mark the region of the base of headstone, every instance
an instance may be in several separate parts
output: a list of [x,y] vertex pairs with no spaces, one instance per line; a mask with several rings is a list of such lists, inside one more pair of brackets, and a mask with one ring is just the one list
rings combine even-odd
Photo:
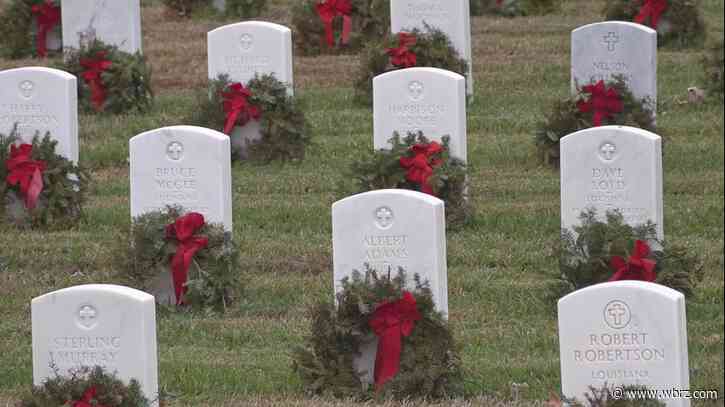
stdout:
[[249,146],[253,143],[260,140],[262,136],[261,133],[261,126],[259,122],[260,121],[252,120],[244,126],[236,126],[231,135],[231,142],[232,150],[241,160],[245,160],[249,158]]
[[373,333],[367,336],[360,345],[360,355],[356,355],[353,360],[353,369],[359,375],[364,390],[375,384],[374,383],[374,374],[378,343],[378,339]]

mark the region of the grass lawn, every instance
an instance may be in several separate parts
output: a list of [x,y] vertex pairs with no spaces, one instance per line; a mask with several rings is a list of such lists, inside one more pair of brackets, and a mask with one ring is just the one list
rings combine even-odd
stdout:
[[[554,100],[569,93],[569,32],[578,26],[599,20],[603,1],[570,0],[558,15],[512,19],[484,17],[472,19],[476,96],[468,112],[471,197],[477,208],[472,225],[448,234],[450,323],[461,349],[468,397],[473,405],[497,406],[496,400],[512,401],[514,384],[524,384],[518,394],[525,400],[545,400],[560,384],[555,304],[546,297],[558,264],[550,249],[559,232],[559,173],[537,163],[532,140],[536,124]],[[355,56],[295,58],[297,94],[304,104],[315,142],[304,162],[260,165],[239,162],[233,166],[234,237],[242,252],[244,288],[240,299],[226,315],[181,314],[158,311],[159,387],[176,396],[168,406],[298,405],[303,406],[343,406],[351,403],[307,399],[291,366],[290,352],[308,332],[307,307],[332,295],[330,205],[351,190],[348,166],[360,151],[372,149],[372,110],[352,104],[352,82],[359,62]],[[85,219],[76,229],[58,233],[22,232],[0,226],[0,405],[10,405],[32,382],[30,299],[46,292],[78,284],[119,282],[111,262],[129,218],[128,139],[142,131],[180,123],[192,103],[193,90],[206,86],[206,32],[226,22],[176,20],[167,16],[159,2],[148,1],[143,9],[144,49],[153,67],[157,105],[151,114],[132,116],[80,115],[81,163],[91,168],[95,183]],[[659,126],[664,139],[665,199],[665,230],[668,239],[690,246],[705,262],[705,278],[687,303],[691,389],[723,389],[723,222],[724,198],[723,105],[715,101],[699,106],[685,104],[687,86],[703,85],[702,50],[675,51],[664,49],[659,52]],[[710,39],[723,37],[723,0],[703,0]],[[293,0],[273,0],[265,19],[285,24]],[[0,61],[0,69],[43,63],[35,60]],[[465,401],[451,401],[448,406],[470,405]]]

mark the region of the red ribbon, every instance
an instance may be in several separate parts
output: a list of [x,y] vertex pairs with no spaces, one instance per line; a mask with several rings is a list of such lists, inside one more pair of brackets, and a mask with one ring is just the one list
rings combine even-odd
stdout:
[[414,296],[410,292],[405,291],[402,298],[396,302],[384,302],[376,308],[369,322],[370,327],[379,339],[376,357],[374,377],[377,390],[379,390],[398,373],[400,366],[400,360],[402,348],[402,338],[410,336],[415,326],[415,322],[421,319]]
[[208,238],[203,236],[194,236],[195,233],[205,225],[205,220],[202,214],[192,212],[177,219],[174,224],[166,226],[166,235],[167,239],[175,239],[177,242],[177,250],[171,261],[171,265],[172,277],[178,306],[183,303],[183,295],[186,289],[185,285],[188,278],[188,270],[194,256],[198,251],[207,247],[208,243]]
[[112,62],[106,59],[107,55],[107,51],[98,51],[94,58],[80,58],[80,66],[86,69],[81,75],[90,88],[91,90],[91,98],[92,104],[96,111],[102,111],[107,95],[107,93],[102,78],[102,74],[112,66]]
[[430,143],[419,143],[412,146],[409,151],[414,155],[411,157],[401,157],[399,161],[401,167],[408,170],[406,176],[406,180],[419,185],[423,193],[434,195],[433,187],[428,183],[428,179],[433,175],[433,168],[442,164],[442,161],[434,156],[443,151],[443,147],[438,143],[434,141]]
[[316,5],[316,9],[319,17],[325,26],[327,46],[331,48],[335,46],[335,42],[333,30],[333,21],[335,17],[340,16],[343,18],[343,29],[341,37],[341,42],[344,46],[348,44],[352,28],[352,6],[350,0],[324,0]]
[[388,48],[386,52],[390,57],[393,66],[407,68],[414,67],[417,62],[417,55],[409,48],[416,44],[417,40],[415,35],[402,32],[398,34],[399,46],[396,48]]
[[97,390],[95,386],[92,386],[85,391],[80,400],[67,402],[70,404],[70,407],[107,407],[102,404],[100,404],[97,399],[95,404],[92,404],[93,400],[95,399],[97,394]]
[[615,88],[611,87],[606,89],[604,81],[600,81],[593,85],[588,85],[583,87],[582,92],[591,95],[586,101],[579,101],[577,105],[580,112],[585,113],[593,113],[593,126],[601,126],[603,118],[613,119],[615,114],[623,112],[624,104],[618,92]]
[[36,207],[38,198],[43,188],[43,178],[42,173],[46,170],[47,165],[44,161],[34,160],[31,159],[33,145],[27,144],[23,144],[18,147],[14,145],[11,146],[10,158],[6,161],[6,167],[8,171],[6,182],[11,186],[19,185],[21,194],[25,200],[25,205],[27,209],[31,210]]
[[662,14],[668,9],[668,4],[667,0],[644,0],[644,2],[640,9],[639,14],[635,18],[635,23],[643,24],[649,17],[650,21],[649,25],[656,30],[658,25]]
[[656,261],[647,258],[650,254],[650,248],[646,242],[639,240],[635,242],[634,252],[626,262],[621,256],[613,256],[610,261],[610,266],[616,271],[609,281],[633,280],[653,282],[656,280]]
[[61,17],[61,12],[60,7],[54,4],[52,0],[46,0],[41,4],[33,5],[31,9],[32,14],[36,17],[37,29],[36,48],[38,56],[43,57],[47,57],[47,35],[56,25],[60,23]]
[[225,134],[231,134],[235,125],[243,126],[251,119],[258,120],[261,116],[261,110],[256,106],[250,104],[248,100],[253,94],[240,83],[234,83],[228,86],[228,91],[222,91],[224,113],[226,113],[226,118],[224,130]]

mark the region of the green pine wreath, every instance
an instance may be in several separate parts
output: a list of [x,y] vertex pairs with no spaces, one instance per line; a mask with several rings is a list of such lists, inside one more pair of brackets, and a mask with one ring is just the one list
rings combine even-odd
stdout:
[[[259,17],[267,6],[267,0],[225,0],[225,9],[220,12],[229,17],[245,18],[244,19]],[[178,15],[184,17],[190,17],[197,13],[214,14],[219,12],[213,7],[213,0],[163,0],[163,4]]]
[[[36,38],[37,34],[35,18],[32,11],[33,6],[41,5],[46,0],[11,0],[5,3],[4,7],[0,13],[0,57],[6,58],[15,59],[36,55]],[[59,24],[53,28],[53,33],[60,38],[61,32],[61,25]],[[52,0],[57,7],[61,6],[61,0]],[[49,55],[59,55],[60,52],[49,50]]]
[[335,54],[356,53],[370,41],[375,41],[386,36],[389,31],[390,21],[390,7],[389,0],[350,0],[352,5],[352,30],[349,43],[345,46],[339,43],[343,25],[342,18],[336,17],[333,23],[336,42],[334,47],[329,47],[326,42],[325,28],[316,11],[316,5],[326,0],[297,0],[292,7],[292,22],[296,53],[305,56],[315,56],[321,54]]
[[[288,95],[288,86],[271,75],[257,75],[244,86],[252,93],[248,100],[251,105],[257,107],[260,111],[261,140],[247,144],[232,143],[232,156],[236,159],[248,159],[265,162],[275,160],[299,160],[304,159],[306,148],[310,143],[310,136],[307,121],[302,108],[294,96]],[[209,90],[200,92],[196,97],[196,105],[187,120],[188,123],[224,132],[226,118],[223,95],[233,83],[227,75],[221,75],[215,80],[210,81]]]
[[[95,40],[87,47],[70,50],[67,55],[66,61],[61,68],[74,75],[78,78],[78,96],[81,107],[88,112],[105,112],[117,114],[124,113],[143,113],[148,111],[153,107],[154,97],[151,87],[151,69],[144,55],[139,52],[133,54],[122,51],[116,46],[108,45],[99,40]],[[110,61],[110,67],[101,73],[101,80],[105,89],[106,97],[102,105],[96,107],[92,101],[93,93],[89,82],[83,75],[89,70],[81,64],[85,60],[91,60],[98,59],[100,55],[104,55],[103,59]]]
[[489,15],[498,15],[508,17],[539,15],[544,15],[557,11],[561,4],[561,0],[471,0],[470,6],[472,15],[476,16]]
[[[426,26],[425,30],[414,30],[405,34],[412,35],[415,39],[415,44],[409,47],[409,51],[415,55],[417,61],[414,66],[439,68],[455,72],[465,76],[468,71],[468,62],[460,56],[445,33],[437,28]],[[405,68],[394,65],[387,50],[399,47],[400,34],[391,37],[376,41],[372,41],[360,52],[360,67],[354,86],[356,102],[368,105],[372,103],[372,82],[374,77],[384,73]]]
[[[305,338],[305,345],[294,350],[294,369],[301,378],[307,394],[359,399],[382,398],[408,399],[453,397],[462,394],[462,373],[455,343],[447,323],[439,312],[435,310],[431,292],[426,282],[422,282],[417,274],[414,278],[415,287],[410,290],[405,271],[400,268],[396,276],[380,275],[366,265],[364,273],[355,271],[351,278],[342,280],[342,290],[336,295],[338,307],[330,303],[319,303],[310,312],[311,334]],[[394,378],[377,391],[365,384],[353,366],[354,357],[360,354],[361,345],[375,336],[369,324],[379,306],[385,303],[395,302],[406,296],[406,290],[415,299],[416,307],[421,319],[416,322],[411,335],[403,338],[399,372]]]
[[[183,208],[176,206],[171,206],[162,211],[154,211],[146,213],[133,219],[128,232],[130,241],[121,242],[121,247],[117,250],[116,265],[122,279],[128,280],[129,284],[141,290],[154,293],[157,297],[157,302],[163,305],[176,305],[173,289],[169,294],[167,282],[170,281],[171,259],[176,254],[179,244],[177,240],[167,234],[167,227],[175,223],[184,213]],[[240,285],[240,270],[239,251],[222,225],[206,223],[193,235],[208,238],[208,245],[195,253],[189,269],[184,302],[177,309],[192,309],[225,312],[233,302],[238,294],[237,289]]]
[[49,379],[39,386],[34,386],[31,391],[23,395],[17,407],[86,406],[125,407],[150,407],[151,403],[144,395],[140,385],[136,379],[132,379],[128,385],[121,381],[113,374],[107,373],[99,366],[91,368],[81,368],[71,372],[68,376],[57,376]]
[[459,226],[466,223],[472,217],[473,209],[471,204],[467,198],[467,167],[461,160],[451,156],[449,148],[450,136],[442,136],[441,151],[430,156],[428,160],[436,163],[431,165],[433,172],[427,183],[433,191],[425,191],[422,184],[409,181],[406,176],[408,172],[401,163],[401,158],[406,157],[411,158],[416,154],[412,152],[416,145],[428,145],[430,142],[422,132],[410,133],[402,139],[397,131],[389,141],[391,148],[361,154],[358,160],[351,164],[350,176],[353,180],[357,192],[364,192],[381,189],[406,189],[430,193],[444,201],[447,224],[452,227]]
[[645,258],[655,262],[656,283],[664,285],[681,292],[687,296],[691,296],[695,287],[702,276],[702,261],[698,256],[688,251],[686,247],[668,242],[662,242],[657,239],[657,225],[650,221],[634,226],[626,224],[620,211],[607,211],[605,220],[598,219],[597,213],[593,208],[579,214],[580,224],[571,230],[563,229],[557,247],[560,265],[558,278],[561,290],[557,294],[557,298],[563,295],[591,285],[609,281],[616,271],[612,266],[612,257],[617,256],[625,260],[634,254],[638,241],[655,243],[659,248],[649,243],[651,251]]
[[[560,149],[560,140],[564,137],[578,131],[594,127],[593,117],[592,113],[582,112],[579,107],[579,102],[589,100],[589,95],[583,91],[583,86],[577,85],[578,90],[576,95],[556,102],[543,120],[537,125],[537,129],[534,134],[534,142],[542,162],[553,167],[559,167]],[[641,128],[653,132],[657,132],[653,110],[655,104],[648,98],[638,100],[628,88],[622,77],[615,77],[614,79],[605,83],[606,88],[616,90],[623,104],[623,110],[611,118],[605,118],[601,125],[620,125]]]
[[57,154],[56,149],[58,142],[50,137],[50,133],[46,133],[42,138],[37,134],[33,137],[31,159],[37,161],[45,162],[46,168],[42,173],[43,187],[37,201],[37,205],[30,210],[26,205],[19,185],[11,185],[7,180],[10,172],[6,164],[10,157],[11,146],[18,143],[17,126],[10,135],[0,134],[0,197],[2,201],[0,205],[0,218],[3,223],[7,223],[23,229],[40,227],[55,230],[66,229],[77,225],[83,215],[83,206],[86,200],[89,177],[86,171],[66,158]]
[[[702,14],[700,0],[661,0],[667,2],[667,8],[660,17],[656,27],[653,26],[652,19],[648,17],[643,23],[658,31],[658,46],[666,45],[676,48],[703,47],[706,36],[705,24]],[[606,20],[615,21],[627,21],[634,22],[646,0],[607,0],[605,5],[604,12]]]

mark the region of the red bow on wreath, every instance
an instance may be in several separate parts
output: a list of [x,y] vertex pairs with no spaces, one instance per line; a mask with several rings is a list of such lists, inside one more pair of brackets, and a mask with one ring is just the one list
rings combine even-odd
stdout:
[[638,240],[635,243],[634,253],[629,258],[627,262],[620,256],[613,256],[610,261],[610,266],[616,271],[609,281],[635,280],[653,282],[656,280],[656,261],[647,258],[650,254],[650,248],[646,242]]
[[33,145],[27,144],[23,144],[18,147],[14,145],[11,146],[10,158],[6,161],[6,167],[8,171],[6,182],[11,186],[19,185],[21,194],[24,198],[26,208],[30,210],[35,209],[38,198],[43,188],[43,173],[46,169],[47,165],[44,161],[34,160],[31,159]]
[[643,24],[649,17],[650,21],[650,27],[657,29],[661,16],[669,7],[667,0],[644,0],[638,14],[635,18],[635,23]]
[[386,52],[390,57],[393,66],[407,68],[414,67],[417,62],[417,55],[409,49],[416,44],[417,40],[415,35],[402,32],[398,34],[399,46],[396,48],[388,48]]
[[326,35],[326,39],[328,47],[334,47],[335,43],[333,28],[333,21],[335,17],[340,16],[343,18],[343,28],[341,38],[341,43],[347,46],[352,30],[352,6],[350,0],[324,0],[316,5],[316,9],[319,17],[324,24]]
[[166,226],[166,239],[175,239],[177,242],[177,249],[171,261],[171,269],[177,304],[178,305],[183,304],[183,295],[186,289],[185,285],[188,278],[188,270],[195,254],[208,246],[208,238],[203,236],[194,236],[195,233],[205,225],[205,220],[202,214],[192,212],[177,219],[174,224]]
[[31,11],[36,19],[37,28],[36,49],[38,56],[43,57],[47,57],[47,35],[56,25],[60,23],[61,17],[61,12],[59,7],[53,3],[53,0],[45,0],[43,3],[32,6]]
[[606,89],[604,81],[600,81],[593,85],[588,85],[583,87],[582,92],[590,95],[587,101],[581,100],[577,104],[579,111],[583,113],[593,113],[593,126],[601,126],[603,118],[613,119],[615,114],[623,112],[624,106],[623,102],[618,92],[615,88],[611,87]]
[[433,174],[433,168],[442,164],[442,160],[433,157],[443,151],[443,147],[438,143],[434,141],[429,143],[419,143],[412,146],[409,151],[413,153],[413,157],[401,157],[399,161],[402,168],[407,169],[406,180],[419,185],[422,192],[427,194],[434,195],[433,187],[428,184],[428,180]]
[[95,386],[92,386],[85,391],[80,400],[76,401],[71,401],[66,404],[70,404],[70,407],[106,407],[104,404],[100,404],[97,399],[95,404],[92,404],[92,402],[95,398],[97,394],[97,390]]
[[90,88],[92,105],[96,111],[102,111],[106,99],[107,93],[102,78],[102,74],[112,66],[112,62],[106,59],[107,55],[107,51],[98,51],[94,58],[81,58],[80,63],[81,67],[85,68],[81,75]]
[[369,322],[370,327],[379,339],[376,356],[374,377],[377,390],[379,390],[398,373],[400,366],[400,360],[402,348],[402,338],[410,336],[415,326],[415,322],[420,320],[421,316],[417,309],[417,303],[411,292],[405,291],[402,298],[396,302],[384,302],[376,308]]
[[228,86],[228,91],[222,91],[223,103],[223,108],[226,115],[224,130],[225,134],[230,134],[236,124],[243,126],[251,119],[258,120],[261,116],[261,110],[256,106],[250,104],[248,99],[252,96],[252,92],[240,83],[234,83]]

